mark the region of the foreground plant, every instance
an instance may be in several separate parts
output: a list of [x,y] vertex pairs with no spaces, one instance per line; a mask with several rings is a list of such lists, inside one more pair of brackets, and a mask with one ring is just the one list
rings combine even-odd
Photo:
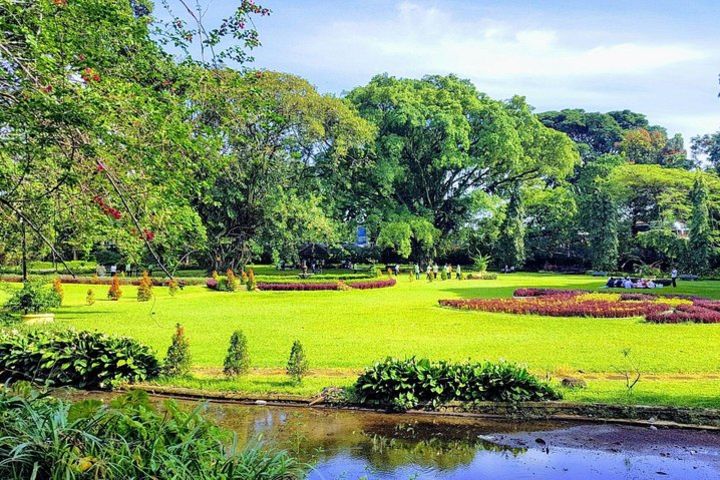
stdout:
[[116,398],[107,404],[93,399],[73,404],[48,397],[26,386],[20,386],[12,390],[0,389],[0,468],[0,478],[11,480],[38,479],[130,479],[259,480],[290,480],[304,478],[307,468],[283,451],[275,451],[259,445],[242,448],[238,446],[237,438],[218,428],[203,417],[204,405],[187,412],[171,401],[165,402],[160,410],[152,404],[146,393],[138,391]]
[[307,359],[302,345],[299,340],[295,340],[293,344],[286,369],[287,373],[296,383],[300,383],[307,372],[309,368]]
[[95,332],[67,330],[34,330],[26,332],[16,330],[0,334],[0,383],[24,380],[51,386],[68,386],[87,389],[110,389],[119,383],[142,381],[156,377],[159,372],[159,362],[150,348],[132,339],[125,337],[115,337]]

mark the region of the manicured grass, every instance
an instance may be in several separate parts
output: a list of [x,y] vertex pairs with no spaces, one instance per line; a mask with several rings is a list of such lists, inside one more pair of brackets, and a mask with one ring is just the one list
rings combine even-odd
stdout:
[[[200,286],[187,288],[172,299],[165,288],[155,288],[156,300],[146,303],[136,302],[136,287],[123,287],[124,296],[118,303],[104,300],[107,286],[65,285],[65,304],[58,314],[59,319],[78,328],[128,335],[154,347],[163,356],[176,323],[184,324],[200,379],[184,381],[208,388],[256,392],[315,393],[323,386],[350,384],[359,370],[384,356],[419,356],[457,361],[505,359],[525,364],[533,371],[543,376],[595,374],[602,379],[628,368],[622,350],[629,349],[631,358],[645,375],[655,374],[669,377],[661,382],[642,379],[634,393],[639,402],[694,405],[720,404],[720,380],[705,378],[720,373],[720,325],[661,325],[644,323],[641,319],[552,318],[451,310],[437,306],[440,298],[506,297],[519,287],[539,287],[596,289],[603,285],[604,278],[521,273],[499,276],[498,280],[411,282],[402,274],[396,287],[365,291],[282,292],[214,292]],[[247,336],[253,366],[259,369],[239,382],[206,378],[219,373],[232,331],[241,328]],[[294,338],[303,341],[313,373],[302,386],[291,386],[282,372]],[[623,380],[591,380],[586,391],[569,393],[569,399],[616,402],[626,396]],[[720,282],[681,282],[679,288],[663,290],[720,298]],[[99,301],[93,306],[84,305],[88,288],[93,288]],[[673,380],[671,374],[692,374],[692,380]]]

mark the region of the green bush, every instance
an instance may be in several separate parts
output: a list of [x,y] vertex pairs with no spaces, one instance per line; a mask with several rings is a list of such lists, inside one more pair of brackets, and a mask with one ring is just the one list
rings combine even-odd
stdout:
[[52,386],[68,386],[87,389],[110,389],[118,383],[140,381],[155,377],[159,372],[159,363],[150,348],[126,337],[114,337],[95,332],[67,330],[6,331],[0,335],[0,382],[10,382],[25,380]]
[[144,392],[134,392],[114,399],[106,404],[94,398],[73,404],[48,397],[25,387],[11,390],[0,389],[0,478],[11,480],[38,479],[86,479],[123,480],[127,479],[268,480],[290,480],[304,478],[307,468],[282,451],[273,451],[255,443],[241,451],[228,432],[223,431],[204,418],[200,407],[188,412],[182,410],[172,401],[165,402],[161,412],[154,406]]
[[62,299],[54,289],[44,283],[36,281],[30,281],[24,283],[22,288],[13,293],[4,306],[4,310],[14,313],[40,313],[49,311],[51,309],[60,307]]
[[473,265],[476,270],[480,272],[485,272],[489,266],[490,260],[490,256],[486,255],[479,255],[473,258]]
[[172,337],[171,344],[168,349],[166,357],[163,364],[163,373],[168,376],[181,376],[189,373],[191,364],[191,359],[189,349],[189,342],[186,337],[184,329],[180,324],[176,324],[176,330]]
[[236,331],[231,335],[230,344],[226,357],[225,356],[223,371],[225,375],[232,377],[244,374],[249,370],[250,361],[247,349],[247,339],[242,331]]
[[417,359],[413,358],[402,360],[388,358],[384,361],[376,363],[359,377],[355,385],[355,391],[360,403],[388,408],[401,411],[423,405],[435,408],[450,401],[472,402],[481,401],[510,402],[548,400],[560,399],[560,394],[548,385],[542,382],[523,368],[511,363],[464,363],[432,362],[426,359]]
[[300,383],[302,381],[302,377],[308,372],[308,362],[303,347],[299,340],[295,340],[293,344],[286,369],[287,373],[296,383]]

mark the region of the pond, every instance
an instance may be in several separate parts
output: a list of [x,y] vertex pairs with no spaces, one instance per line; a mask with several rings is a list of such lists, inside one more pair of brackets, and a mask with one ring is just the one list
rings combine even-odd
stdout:
[[607,425],[553,422],[521,423],[503,420],[484,420],[426,415],[396,415],[342,410],[210,404],[208,412],[218,423],[237,432],[241,440],[248,442],[258,437],[278,444],[316,466],[308,478],[315,480],[334,479],[495,479],[645,479],[650,478],[715,479],[720,477],[720,434],[710,432]]
[[[309,476],[309,480],[428,480],[432,479],[459,480],[471,479],[514,480],[532,479],[538,480],[575,479],[589,480],[702,479],[720,479],[720,432],[551,421],[524,422],[430,415],[381,413],[338,409],[245,405],[212,402],[206,404],[206,415],[220,425],[235,432],[241,444],[263,441],[287,450],[314,467]],[[108,394],[76,393],[69,396],[75,401],[89,396],[107,399]],[[180,400],[180,405],[194,409],[199,402]]]

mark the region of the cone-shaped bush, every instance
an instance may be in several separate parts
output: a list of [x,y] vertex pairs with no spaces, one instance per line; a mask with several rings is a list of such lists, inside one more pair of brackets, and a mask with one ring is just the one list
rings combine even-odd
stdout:
[[249,370],[250,362],[247,346],[247,341],[246,337],[242,331],[236,331],[231,335],[230,343],[227,354],[225,358],[223,371],[225,375],[233,377],[245,374]]
[[93,290],[92,289],[88,289],[86,297],[86,301],[87,305],[93,305],[95,302],[95,295]]
[[140,302],[144,302],[148,301],[152,298],[153,294],[152,289],[153,285],[152,280],[147,271],[144,271],[139,283],[137,295],[137,300]]
[[108,299],[116,301],[119,300],[122,295],[122,291],[120,287],[120,281],[118,276],[113,276],[112,282],[108,291]]
[[59,277],[56,277],[53,281],[53,289],[55,293],[56,293],[60,300],[61,304],[64,298],[64,292],[62,283]]
[[168,349],[163,368],[163,373],[168,376],[181,376],[189,373],[191,361],[189,350],[189,343],[185,334],[184,328],[178,323],[176,326],[176,330],[172,338],[172,343]]
[[299,340],[295,340],[292,347],[286,371],[289,376],[297,383],[301,382],[303,376],[308,372],[308,362],[303,347]]

